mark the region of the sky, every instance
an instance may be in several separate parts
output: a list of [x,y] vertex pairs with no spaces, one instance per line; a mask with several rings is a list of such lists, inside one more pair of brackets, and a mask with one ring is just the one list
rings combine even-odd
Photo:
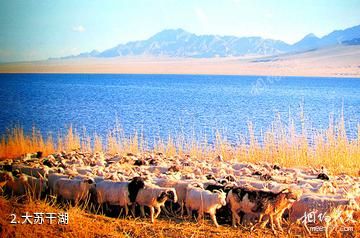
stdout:
[[127,0],[13,0],[0,0],[0,62],[42,60],[51,57],[58,57],[87,52],[95,49],[101,51],[129,41],[138,40],[144,40],[165,29],[181,28],[195,34],[209,34],[243,36],[261,36],[267,38],[282,40],[292,44],[311,32],[320,37],[325,35],[336,29],[343,29],[360,24],[360,0],[319,0],[315,1],[307,0],[217,0]]

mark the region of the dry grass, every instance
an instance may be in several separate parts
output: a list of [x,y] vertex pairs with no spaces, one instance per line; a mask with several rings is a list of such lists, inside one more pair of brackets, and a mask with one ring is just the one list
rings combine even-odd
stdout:
[[[67,210],[69,217],[69,221],[67,225],[60,225],[55,222],[49,225],[47,220],[43,225],[23,224],[9,224],[12,218],[9,214],[15,214],[19,217],[27,212],[32,215],[35,212],[41,212],[46,213],[51,212],[58,213],[65,212],[56,205],[51,205],[43,201],[32,201],[24,203],[19,203],[13,198],[9,200],[0,197],[0,223],[2,231],[0,233],[2,237],[157,237],[161,238],[166,237],[226,237],[230,238],[237,237],[274,237],[269,229],[252,233],[247,230],[238,228],[233,228],[228,225],[223,225],[217,229],[209,220],[205,220],[199,223],[174,219],[162,218],[158,219],[154,224],[150,223],[149,219],[129,219],[125,218],[121,219],[115,218],[111,218],[100,215],[89,214],[79,207],[72,207]],[[24,221],[20,217],[19,221]]]
[[[80,207],[71,207],[66,210],[60,209],[58,204],[38,200],[34,200],[23,203],[20,203],[14,198],[7,200],[0,196],[0,237],[70,237],[140,237],[156,237],[160,238],[169,237],[191,237],[195,238],[206,237],[225,237],[229,238],[242,237],[256,238],[257,237],[309,237],[304,228],[297,225],[292,225],[290,236],[285,232],[274,236],[269,228],[250,232],[248,227],[234,228],[229,225],[221,225],[218,229],[208,220],[204,220],[199,223],[193,221],[165,217],[157,219],[153,225],[148,218],[144,219],[120,218],[111,218],[100,215],[90,214]],[[18,218],[17,220],[24,221],[19,217],[27,212],[31,215],[36,212],[50,213],[48,212],[59,213],[67,212],[69,217],[68,224],[57,224],[56,220],[50,225],[46,219],[43,225],[35,224],[9,224],[12,218],[9,214],[16,214]],[[353,232],[341,233],[333,232],[332,237],[358,237],[360,229],[360,224],[356,224]],[[323,237],[324,233],[315,233],[310,237]]]
[[337,124],[331,123],[325,131],[310,130],[306,128],[301,120],[302,128],[301,132],[297,132],[293,121],[285,126],[279,119],[274,121],[274,126],[260,136],[255,136],[254,129],[250,122],[248,128],[248,138],[241,134],[235,146],[232,146],[228,140],[219,133],[217,133],[215,144],[204,143],[193,138],[200,138],[195,136],[191,138],[181,135],[174,138],[170,137],[165,140],[160,139],[154,142],[151,149],[143,135],[139,135],[135,132],[133,136],[127,138],[119,126],[109,132],[105,140],[95,134],[92,138],[85,134],[81,135],[70,126],[66,134],[57,136],[56,144],[51,136],[47,136],[46,141],[38,130],[34,129],[30,135],[25,134],[23,128],[18,126],[9,130],[2,137],[0,144],[0,159],[18,157],[27,153],[41,151],[46,155],[62,150],[69,151],[75,150],[90,151],[103,151],[109,154],[122,153],[137,153],[150,150],[164,153],[168,156],[189,154],[204,159],[222,155],[225,160],[256,162],[261,161],[275,163],[288,167],[310,166],[315,167],[325,166],[333,174],[346,173],[352,175],[358,175],[360,166],[360,123],[357,128],[357,138],[351,140],[347,138],[343,117]]

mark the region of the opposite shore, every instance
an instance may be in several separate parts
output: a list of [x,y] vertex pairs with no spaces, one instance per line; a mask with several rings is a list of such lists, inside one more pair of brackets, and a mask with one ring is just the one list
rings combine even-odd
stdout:
[[124,74],[194,74],[217,75],[247,75],[270,76],[288,76],[343,77],[360,78],[360,45],[354,46],[341,46],[290,54],[286,54],[275,56],[250,56],[218,58],[183,58],[149,57],[127,57],[105,58],[84,58],[62,59],[38,61],[26,62],[4,63],[0,64],[0,73],[75,73]]

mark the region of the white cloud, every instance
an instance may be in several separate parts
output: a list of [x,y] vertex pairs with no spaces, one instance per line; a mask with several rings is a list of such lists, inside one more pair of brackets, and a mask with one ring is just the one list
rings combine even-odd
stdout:
[[81,25],[76,25],[78,26],[75,26],[71,29],[75,32],[84,32],[86,30],[85,27]]

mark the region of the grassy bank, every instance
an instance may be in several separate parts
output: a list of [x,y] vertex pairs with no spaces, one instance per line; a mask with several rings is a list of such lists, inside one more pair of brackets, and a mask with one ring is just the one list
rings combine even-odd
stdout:
[[30,152],[42,151],[45,155],[64,150],[67,151],[78,150],[91,152],[100,151],[111,154],[121,153],[139,153],[145,151],[152,151],[161,152],[169,156],[177,154],[181,156],[188,154],[204,159],[213,158],[218,155],[222,155],[225,160],[256,162],[261,161],[275,163],[288,167],[310,166],[315,167],[325,166],[333,174],[345,173],[358,176],[360,167],[360,124],[353,130],[357,131],[357,138],[348,139],[346,134],[344,118],[335,123],[329,123],[327,130],[310,130],[305,127],[305,123],[301,122],[302,127],[300,132],[296,131],[294,122],[284,125],[280,120],[274,122],[272,127],[259,136],[255,136],[253,125],[248,123],[248,137],[240,135],[236,145],[232,145],[228,140],[219,133],[217,133],[215,142],[211,144],[193,139],[198,137],[189,138],[184,135],[154,141],[152,148],[143,136],[136,133],[129,137],[125,136],[122,130],[117,127],[108,133],[105,139],[96,134],[91,136],[75,131],[71,126],[65,134],[58,135],[55,139],[51,136],[44,138],[40,132],[34,128],[31,134],[25,134],[23,128],[18,126],[10,129],[2,136],[0,144],[0,158],[14,158]]

